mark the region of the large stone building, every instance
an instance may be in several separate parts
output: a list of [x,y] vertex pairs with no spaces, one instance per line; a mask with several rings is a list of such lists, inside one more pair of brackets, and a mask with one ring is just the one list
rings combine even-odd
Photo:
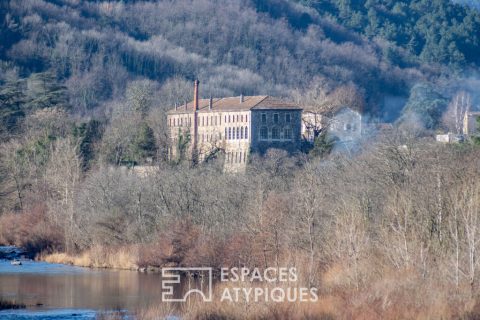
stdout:
[[225,170],[237,171],[244,168],[251,153],[263,154],[270,148],[282,149],[292,152],[299,150],[301,142],[301,116],[302,110],[299,106],[268,96],[247,96],[220,98],[199,99],[199,82],[195,80],[194,95],[194,100],[181,106],[177,106],[168,112],[167,118],[172,144],[170,155],[170,159],[177,159],[183,156],[194,161],[204,161],[220,152],[225,152]]

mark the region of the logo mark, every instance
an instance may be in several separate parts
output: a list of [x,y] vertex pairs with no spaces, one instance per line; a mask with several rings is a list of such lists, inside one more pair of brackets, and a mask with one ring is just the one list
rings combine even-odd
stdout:
[[[212,277],[213,273],[212,268],[206,267],[201,268],[162,268],[162,301],[167,302],[186,302],[189,296],[195,294],[201,296],[204,302],[212,302]],[[177,289],[180,293],[183,285],[187,285],[181,282],[183,276],[188,273],[198,275],[200,280],[199,283],[194,283],[198,286],[191,288],[191,282],[188,280],[188,291],[186,291],[184,295],[179,298],[175,294]]]

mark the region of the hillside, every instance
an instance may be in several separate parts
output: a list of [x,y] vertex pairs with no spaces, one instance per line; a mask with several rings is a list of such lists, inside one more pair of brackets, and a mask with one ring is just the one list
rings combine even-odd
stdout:
[[452,2],[457,3],[467,5],[477,9],[480,9],[480,2],[477,0],[455,0]]
[[[185,80],[202,79],[203,95],[268,94],[291,97],[305,96],[305,91],[316,90],[320,86],[327,91],[340,85],[353,85],[366,99],[367,110],[375,116],[391,120],[398,115],[402,105],[390,105],[393,96],[405,100],[412,85],[419,81],[436,81],[441,74],[450,75],[449,69],[460,70],[476,69],[480,55],[478,38],[479,14],[466,8],[450,5],[445,1],[436,1],[437,5],[427,10],[422,1],[411,1],[410,5],[388,1],[370,1],[364,6],[341,1],[300,1],[307,6],[281,0],[258,1],[244,0],[123,1],[119,2],[51,0],[2,1],[1,16],[2,20],[0,56],[4,72],[1,81],[5,81],[8,75],[23,79],[35,72],[52,71],[60,83],[66,86],[69,104],[75,113],[86,115],[123,95],[128,82],[138,78],[147,78],[163,85],[169,79]],[[453,15],[464,23],[445,23]],[[173,100],[163,99],[163,103],[171,104]],[[421,29],[430,24],[432,29]],[[431,34],[433,38],[426,38],[425,34]]]
[[[447,0],[373,1],[360,2],[356,1],[341,1],[331,0],[311,1],[305,0],[300,2],[312,7],[324,17],[328,17],[349,29],[354,30],[371,39],[376,37],[380,37],[397,45],[407,50],[410,55],[417,57],[424,63],[439,63],[461,68],[480,65],[480,35],[478,31],[480,27],[480,16],[478,11],[469,7],[456,4]],[[402,65],[401,59],[393,53],[387,53],[387,57],[391,63]],[[462,2],[468,5],[468,0]]]

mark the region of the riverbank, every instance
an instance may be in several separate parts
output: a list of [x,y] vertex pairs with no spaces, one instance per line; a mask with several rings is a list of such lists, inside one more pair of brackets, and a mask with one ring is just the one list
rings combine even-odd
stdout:
[[111,247],[96,246],[92,248],[76,255],[72,255],[60,252],[48,254],[41,254],[37,256],[37,260],[46,262],[92,268],[116,269],[137,271],[142,269],[139,265],[139,246],[133,246]]
[[[219,300],[225,287],[221,285],[214,286],[214,298],[213,303],[191,300],[181,306],[161,302],[161,275],[125,271],[93,270],[64,266],[67,264],[98,268],[132,269],[138,268],[136,257],[140,248],[133,246],[121,248],[104,248],[98,247],[73,257],[63,254],[44,255],[43,259],[62,263],[64,265],[52,265],[48,263],[28,261],[21,267],[12,267],[8,261],[1,262],[9,270],[2,276],[0,271],[0,291],[28,293],[27,296],[41,297],[40,300],[21,301],[30,306],[39,302],[46,306],[52,306],[64,308],[85,308],[95,310],[110,310],[118,306],[130,312],[135,316],[127,319],[146,320],[161,319],[180,314],[183,320],[218,319],[245,319],[249,320],[274,319],[395,319],[403,318],[416,319],[473,319],[480,314],[480,305],[475,298],[467,298],[468,288],[460,287],[458,293],[452,294],[450,288],[441,283],[437,283],[433,286],[428,286],[425,278],[412,272],[406,273],[386,269],[379,277],[354,289],[349,289],[348,284],[352,277],[347,266],[335,265],[325,270],[319,280],[319,296],[317,302],[297,303],[258,303],[244,299],[233,302],[223,302]],[[238,283],[227,283],[232,293],[235,287],[243,285]],[[429,296],[427,292],[437,292],[436,297]],[[32,288],[38,292],[32,296]],[[63,301],[64,305],[58,305],[58,301]],[[65,283],[70,283],[69,287],[65,288]],[[39,269],[36,265],[43,265]]]
[[17,309],[22,309],[26,308],[26,305],[21,303],[18,303],[14,301],[9,301],[1,299],[0,300],[0,310]]

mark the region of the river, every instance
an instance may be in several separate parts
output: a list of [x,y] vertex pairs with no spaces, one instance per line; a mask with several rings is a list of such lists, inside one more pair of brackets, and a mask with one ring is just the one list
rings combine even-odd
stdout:
[[8,310],[0,311],[0,319],[10,320],[31,319],[95,319],[97,313],[117,310],[132,311],[161,303],[161,274],[149,274],[132,271],[91,269],[27,260],[23,261],[21,266],[12,265],[10,260],[0,260],[0,299],[14,301],[27,305],[27,309],[19,310]]

